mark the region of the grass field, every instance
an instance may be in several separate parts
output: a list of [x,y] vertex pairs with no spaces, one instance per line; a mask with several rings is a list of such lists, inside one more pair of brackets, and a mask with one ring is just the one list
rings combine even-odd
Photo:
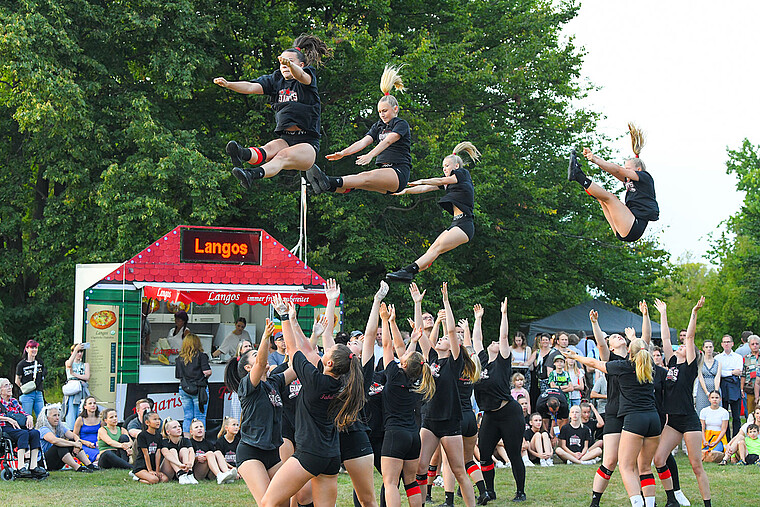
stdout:
[[[46,481],[18,481],[0,483],[0,506],[56,505],[75,506],[203,506],[256,505],[241,480],[231,485],[217,486],[215,482],[205,481],[197,486],[182,486],[175,482],[153,486],[142,485],[131,480],[126,472],[109,470],[90,474],[78,474],[71,471],[53,472]],[[529,501],[522,505],[540,507],[588,506],[591,482],[597,466],[558,465],[550,468],[537,467],[528,469],[526,490]],[[760,466],[732,466],[720,467],[714,464],[705,464],[712,488],[713,505],[717,507],[741,507],[760,504]],[[679,455],[678,461],[683,491],[695,507],[702,506],[694,477],[685,456]],[[499,506],[509,504],[514,492],[514,484],[510,469],[498,469],[496,478],[498,500],[488,505]],[[624,507],[630,505],[617,472],[602,500],[602,507]],[[337,506],[352,506],[350,481],[347,475],[340,475],[339,480],[339,494]],[[443,488],[434,487],[433,491],[434,505],[444,502]],[[658,483],[658,505],[665,505],[665,496]],[[380,478],[376,475],[376,483],[379,491]],[[458,497],[455,505],[464,505]]]

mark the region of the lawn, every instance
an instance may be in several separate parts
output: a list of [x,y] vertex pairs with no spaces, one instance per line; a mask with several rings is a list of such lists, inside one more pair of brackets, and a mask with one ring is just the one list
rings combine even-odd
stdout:
[[[54,472],[46,481],[19,481],[0,483],[0,505],[26,506],[31,505],[67,505],[79,507],[92,505],[127,506],[174,506],[255,505],[243,482],[219,486],[214,482],[206,481],[197,486],[182,486],[177,483],[148,486],[133,482],[124,471],[109,470],[90,474],[78,474],[70,471]],[[536,507],[587,506],[590,498],[590,486],[597,466],[558,465],[551,468],[531,467],[527,472],[527,505]],[[760,466],[718,466],[714,464],[706,464],[713,492],[713,506],[734,507],[758,504],[758,484],[760,480]],[[683,491],[695,507],[702,506],[697,487],[686,458],[679,454],[678,461]],[[496,476],[498,501],[488,504],[502,506],[513,497],[514,485],[510,470],[499,469]],[[602,506],[626,507],[629,503],[617,471],[602,501]],[[350,481],[347,475],[340,475],[339,480],[339,494],[337,506],[352,506]],[[442,503],[444,496],[442,488],[433,487],[434,506]],[[664,506],[665,496],[658,482],[658,503]],[[456,505],[464,505],[458,497]],[[375,476],[379,491],[379,476]]]

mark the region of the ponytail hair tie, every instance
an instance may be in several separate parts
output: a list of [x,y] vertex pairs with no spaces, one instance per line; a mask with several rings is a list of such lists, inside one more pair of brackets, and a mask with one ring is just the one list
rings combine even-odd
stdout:
[[355,355],[352,351],[350,354],[349,352],[349,359],[353,359]]
[[294,50],[295,49],[300,52],[301,50],[301,48],[296,46],[294,46]]
[[385,92],[384,94],[385,96],[389,96],[391,94],[389,92]]
[[637,154],[635,154],[635,158],[639,158],[639,155]]
[[424,366],[425,363],[423,359],[422,361],[421,359],[420,364]]

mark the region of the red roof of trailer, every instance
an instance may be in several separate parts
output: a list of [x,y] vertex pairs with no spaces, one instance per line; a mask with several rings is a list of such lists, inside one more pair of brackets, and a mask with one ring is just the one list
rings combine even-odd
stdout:
[[259,232],[261,240],[261,265],[244,264],[190,263],[180,261],[181,239],[183,229],[210,229],[207,227],[182,225],[177,227],[156,240],[102,280],[114,282],[159,282],[273,285],[294,285],[298,286],[321,285],[326,281],[276,239],[262,229],[213,228],[218,231],[245,232]]

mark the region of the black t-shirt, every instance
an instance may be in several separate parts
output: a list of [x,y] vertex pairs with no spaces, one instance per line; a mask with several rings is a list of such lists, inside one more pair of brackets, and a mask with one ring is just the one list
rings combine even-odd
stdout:
[[437,203],[451,214],[454,215],[454,206],[461,210],[466,217],[473,217],[474,209],[474,188],[470,173],[467,169],[461,167],[450,172],[458,179],[456,183],[445,186],[446,194]]
[[668,364],[668,368],[665,383],[665,410],[668,415],[687,415],[696,413],[692,396],[694,383],[698,374],[698,366],[699,362],[696,357],[690,365],[686,362],[678,363],[675,355],[673,355]]
[[[457,388],[459,396],[460,407],[462,412],[472,411],[473,408],[471,399],[474,388],[472,380],[462,372],[457,378]],[[467,353],[465,349],[461,347],[460,354]]]
[[[292,428],[295,428],[295,417],[297,401],[302,385],[299,379],[297,378],[292,382],[291,382],[281,394],[283,406],[282,416]],[[289,362],[286,361],[276,367],[270,372],[270,376],[278,373],[282,373],[289,368]]]
[[536,433],[541,433],[541,431],[537,432],[534,432],[532,428],[530,427],[529,427],[525,429],[523,437],[527,442],[530,442],[533,437]]
[[196,453],[202,453],[213,452],[215,449],[213,445],[209,442],[207,438],[204,437],[204,440],[198,441],[193,438],[189,439],[193,448]]
[[155,457],[162,447],[162,438],[159,432],[152,434],[147,431],[141,431],[137,438],[136,437],[137,449],[134,458],[134,470],[137,471],[147,469],[142,449],[147,449],[149,459],[151,462],[151,468],[155,473],[156,469],[156,462]]
[[669,370],[659,366],[655,366],[654,375],[654,385],[655,401],[658,413],[661,417],[666,414],[664,404],[666,378]]
[[423,410],[423,420],[442,421],[461,422],[462,412],[460,408],[459,395],[457,387],[457,379],[461,376],[464,363],[462,354],[467,352],[462,348],[456,361],[452,355],[442,358],[438,357],[434,350],[430,350],[430,366],[436,386],[435,395],[426,404]]
[[[31,362],[24,360],[22,360],[17,364],[16,373],[20,378],[21,385],[34,380],[36,383],[36,390],[43,390],[43,383],[47,370],[41,360],[37,359],[36,360]],[[37,365],[37,374],[35,379],[34,373],[35,369],[35,361]]]
[[[618,377],[606,374],[607,380],[607,405],[606,403],[605,413],[616,417],[618,415],[619,403],[619,388]],[[611,351],[610,350],[609,361],[613,361],[624,360],[625,358]]]
[[195,447],[191,443],[189,439],[182,436],[176,443],[172,442],[170,439],[164,438],[161,443],[162,448],[173,449],[179,453],[180,449],[191,447]]
[[382,394],[385,386],[386,378],[385,370],[372,372],[372,382],[367,392],[368,400],[365,406],[369,428],[372,436],[382,437],[383,433],[383,398]]
[[253,81],[260,84],[263,88],[264,95],[269,97],[275,111],[276,125],[275,132],[280,133],[292,126],[296,126],[316,138],[320,138],[321,126],[320,122],[321,114],[321,102],[317,86],[316,74],[312,66],[304,66],[303,71],[311,76],[311,83],[307,86],[295,79],[286,80],[279,69],[269,75],[262,76]]
[[511,361],[511,355],[504,359],[500,352],[494,361],[489,363],[488,351],[482,350],[478,356],[482,366],[481,374],[479,382],[474,385],[475,398],[478,406],[482,411],[496,411],[504,400],[510,403],[517,403],[512,397],[510,391]]
[[362,431],[366,432],[370,429],[367,423],[368,419],[367,407],[366,403],[368,395],[373,383],[374,357],[370,357],[362,367],[363,377],[363,387],[365,395],[365,405],[359,413],[356,421],[348,428],[348,432]]
[[659,218],[659,209],[656,197],[653,179],[651,175],[647,172],[642,170],[637,172],[639,179],[638,181],[628,180],[625,184],[627,191],[625,197],[625,203],[635,217],[641,219],[649,221],[657,221]]
[[553,368],[553,361],[556,356],[561,355],[561,352],[554,348],[551,348],[547,354],[542,359],[539,352],[537,357],[538,379],[548,379],[549,373],[547,368]]
[[625,359],[621,360],[609,361],[606,366],[609,377],[617,378],[619,389],[619,406],[617,412],[617,416],[621,418],[630,413],[645,412],[656,412],[656,407],[654,395],[654,387],[653,383],[639,383],[635,370],[635,365],[629,360]]
[[588,428],[591,434],[592,438],[589,442],[590,444],[597,440],[601,439],[602,435],[602,428],[598,428],[598,422],[592,415],[587,422],[581,423],[587,428]]
[[230,464],[235,465],[236,461],[236,450],[240,441],[240,432],[235,437],[231,443],[227,441],[224,435],[216,440],[216,450],[221,452],[224,456],[226,461]]
[[415,418],[415,409],[420,404],[422,395],[414,391],[419,387],[419,382],[411,383],[405,372],[394,360],[385,368],[386,381],[382,391],[384,422],[385,429],[393,428],[404,429],[416,432],[420,430]]
[[202,373],[211,369],[209,363],[208,355],[199,351],[187,365],[181,357],[177,357],[175,364],[175,378],[181,379],[180,385],[184,388],[187,385],[196,386],[199,382],[203,382],[207,377]]
[[311,364],[302,352],[298,351],[293,355],[292,362],[293,367],[302,385],[297,404],[295,430],[296,448],[326,458],[332,458],[340,455],[340,449],[337,429],[334,423],[334,416],[330,406],[343,386],[340,380],[320,372],[315,366]]
[[565,440],[566,446],[571,452],[582,452],[585,442],[591,443],[592,439],[591,431],[587,427],[582,424],[577,428],[574,428],[570,423],[566,423],[560,430],[558,438],[562,440]]
[[281,423],[283,405],[281,393],[285,386],[285,378],[283,373],[271,375],[266,381],[260,381],[255,388],[248,374],[241,380],[238,390],[238,395],[241,405],[241,411],[240,432],[242,441],[251,446],[264,450],[270,450],[277,449],[282,444]]
[[377,156],[375,160],[377,165],[392,164],[404,164],[411,165],[412,161],[410,152],[411,148],[411,137],[409,123],[405,120],[395,117],[387,124],[381,121],[379,121],[372,126],[366,134],[371,137],[375,143],[381,142],[391,133],[395,133],[401,136],[398,140],[387,147]]

